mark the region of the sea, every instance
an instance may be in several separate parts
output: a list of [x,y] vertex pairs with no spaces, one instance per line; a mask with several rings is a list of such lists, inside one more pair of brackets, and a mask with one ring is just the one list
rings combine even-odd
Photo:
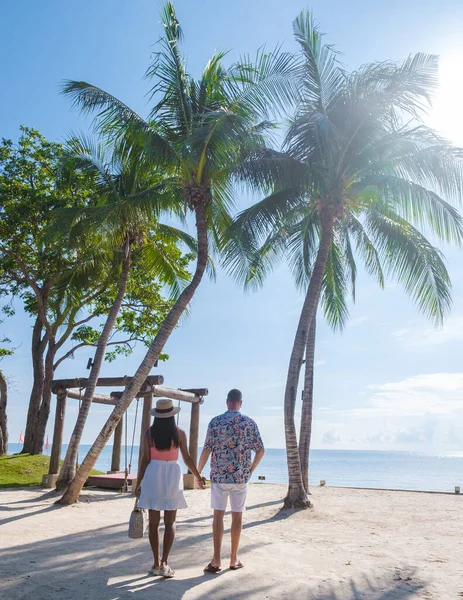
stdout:
[[[463,493],[463,453],[430,454],[411,452],[389,451],[323,450],[315,449],[310,453],[309,474],[309,482],[311,486],[318,485],[323,480],[327,486],[371,488],[426,491],[455,492],[455,486],[460,486]],[[286,484],[287,480],[286,451],[282,449],[266,449],[265,455],[251,481]],[[104,472],[109,471],[111,466],[112,446],[106,446],[98,459],[95,468]],[[136,472],[138,457],[138,447],[134,447],[131,458],[131,448],[127,447],[127,465],[132,464],[132,472]],[[79,449],[79,460],[83,459],[90,447],[82,444]],[[121,455],[121,469],[125,468],[125,449],[123,445]],[[67,446],[63,445],[63,457]],[[208,475],[207,467],[203,474]]]

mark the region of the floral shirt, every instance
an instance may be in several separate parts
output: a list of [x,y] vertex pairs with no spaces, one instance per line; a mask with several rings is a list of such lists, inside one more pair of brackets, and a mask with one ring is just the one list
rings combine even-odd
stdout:
[[204,448],[211,450],[211,483],[247,483],[251,475],[251,451],[257,452],[263,448],[262,440],[256,423],[250,418],[234,410],[227,410],[226,412],[212,419],[209,424]]

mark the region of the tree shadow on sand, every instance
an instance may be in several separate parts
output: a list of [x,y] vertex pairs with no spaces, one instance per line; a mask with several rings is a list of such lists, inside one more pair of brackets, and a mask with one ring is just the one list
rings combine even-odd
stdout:
[[369,576],[362,576],[339,585],[327,584],[324,588],[314,586],[312,582],[290,585],[286,583],[274,584],[256,584],[252,577],[242,577],[241,581],[237,581],[236,575],[228,569],[215,576],[200,575],[190,578],[165,580],[161,578],[144,577],[127,579],[113,585],[118,594],[123,590],[140,600],[155,597],[165,600],[183,600],[187,595],[195,600],[262,600],[268,598],[282,600],[401,600],[415,596],[426,587],[423,583],[412,581],[413,577],[409,576],[406,580],[388,581],[381,577]]
[[[177,577],[171,580],[151,577],[148,573],[152,560],[147,539],[131,540],[127,538],[127,523],[112,524],[87,531],[68,533],[63,520],[55,521],[53,511],[63,509],[51,503],[53,498],[46,494],[39,511],[26,512],[23,516],[21,506],[16,507],[20,513],[11,518],[26,518],[42,512],[50,511],[49,525],[42,539],[25,544],[19,539],[10,542],[10,546],[0,551],[0,598],[11,600],[29,600],[48,597],[58,600],[77,598],[81,600],[151,600],[155,598],[163,600],[285,600],[402,600],[415,596],[427,586],[404,567],[400,570],[373,571],[368,576],[357,574],[347,581],[323,580],[323,573],[310,571],[310,549],[307,545],[307,565],[294,572],[289,567],[271,571],[264,560],[257,562],[254,557],[275,556],[272,534],[258,542],[251,532],[243,539],[242,556],[245,568],[239,571],[223,570],[219,575],[203,574],[203,568],[209,562],[212,543],[210,515],[196,518],[179,519],[177,537],[172,556],[172,566],[177,569]],[[276,511],[271,508],[281,502],[275,501],[249,507],[245,529],[249,530],[273,522],[291,519],[295,511]],[[78,514],[68,508],[69,519],[85,518],[85,513]],[[282,564],[291,565],[291,556],[281,557]],[[253,509],[270,509],[258,514]],[[104,495],[105,499],[122,497]],[[63,531],[57,531],[55,527],[63,527]],[[30,525],[35,526],[33,518]]]
[[[406,570],[386,573],[382,578],[375,572],[367,576],[359,576],[345,582],[320,582],[320,577],[289,572],[267,573],[265,564],[235,572],[225,568],[219,575],[204,574],[202,570],[208,560],[211,539],[209,531],[207,546],[194,535],[189,527],[180,528],[173,554],[173,566],[177,568],[177,578],[170,580],[149,576],[150,554],[147,540],[129,540],[126,536],[126,524],[105,527],[25,544],[19,544],[0,552],[0,563],[2,567],[2,580],[0,584],[0,597],[12,600],[27,600],[50,595],[55,600],[64,600],[70,598],[108,600],[119,599],[150,600],[154,597],[164,600],[262,600],[267,598],[282,600],[354,600],[367,598],[371,600],[402,600],[415,595],[426,586]],[[243,544],[243,562],[258,549],[262,550],[262,544]],[[268,552],[272,553],[272,542],[267,542]],[[188,571],[198,573],[188,577],[183,576]]]

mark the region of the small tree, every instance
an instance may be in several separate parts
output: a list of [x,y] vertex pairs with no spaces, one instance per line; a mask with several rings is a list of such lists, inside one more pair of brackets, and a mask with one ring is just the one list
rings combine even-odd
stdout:
[[84,174],[70,171],[62,172],[60,166],[63,155],[63,146],[48,141],[35,130],[22,127],[18,143],[3,139],[0,148],[0,295],[9,297],[8,315],[14,314],[11,298],[19,298],[24,304],[25,311],[33,318],[32,345],[33,383],[29,403],[25,435],[24,452],[34,454],[41,453],[50,407],[51,394],[50,383],[53,377],[53,367],[56,354],[69,338],[74,328],[85,323],[78,316],[82,308],[91,302],[107,288],[109,273],[97,272],[76,295],[70,296],[62,282],[70,273],[88,263],[96,264],[92,247],[76,252],[65,246],[46,241],[43,236],[44,230],[50,222],[52,211],[58,207],[85,206],[94,190],[93,181]]
[[[177,245],[179,240],[188,241],[188,236],[171,227],[159,224],[157,219],[161,211],[162,190],[158,189],[158,177],[155,171],[147,168],[146,161],[136,152],[124,153],[114,146],[110,155],[87,140],[74,139],[70,144],[69,159],[78,169],[93,175],[98,186],[99,202],[87,207],[74,209],[62,209],[56,212],[56,220],[53,229],[62,238],[70,237],[69,243],[78,247],[90,244],[120,257],[120,268],[116,277],[117,290],[110,303],[104,295],[108,308],[101,331],[94,338],[95,353],[78,416],[56,486],[62,490],[74,477],[79,444],[89,412],[102,364],[115,327],[125,323],[134,334],[144,335],[140,330],[146,323],[146,313],[152,306],[153,294],[146,294],[146,283],[169,285],[175,295],[189,277]],[[132,271],[135,276],[131,285],[130,309],[126,303],[125,312],[119,317],[129,286]],[[84,339],[90,337],[92,332],[82,328],[74,335]],[[131,338],[122,345],[118,344],[115,351],[121,353],[135,338]],[[144,338],[155,329],[155,314],[151,313],[152,324]],[[136,290],[133,285],[140,285],[140,275],[146,281]],[[144,305],[141,293],[142,289],[149,306]],[[149,210],[145,208],[149,200]],[[167,313],[161,311],[162,318]]]

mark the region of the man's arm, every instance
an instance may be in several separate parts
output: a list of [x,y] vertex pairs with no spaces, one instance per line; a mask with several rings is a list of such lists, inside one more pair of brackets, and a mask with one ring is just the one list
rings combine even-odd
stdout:
[[209,423],[203,448],[198,464],[198,470],[200,475],[208,460],[212,450],[213,446],[214,433],[212,425],[214,420]]
[[253,440],[252,449],[255,453],[254,459],[252,463],[250,471],[251,475],[255,470],[261,461],[265,453],[265,449],[260,434],[257,424],[253,421]]
[[203,448],[198,464],[198,471],[200,475],[208,460],[211,453],[211,450],[207,448]]
[[254,459],[251,466],[250,472],[253,473],[259,464],[263,457],[265,453],[265,449],[261,447],[261,449],[257,451],[254,457]]

